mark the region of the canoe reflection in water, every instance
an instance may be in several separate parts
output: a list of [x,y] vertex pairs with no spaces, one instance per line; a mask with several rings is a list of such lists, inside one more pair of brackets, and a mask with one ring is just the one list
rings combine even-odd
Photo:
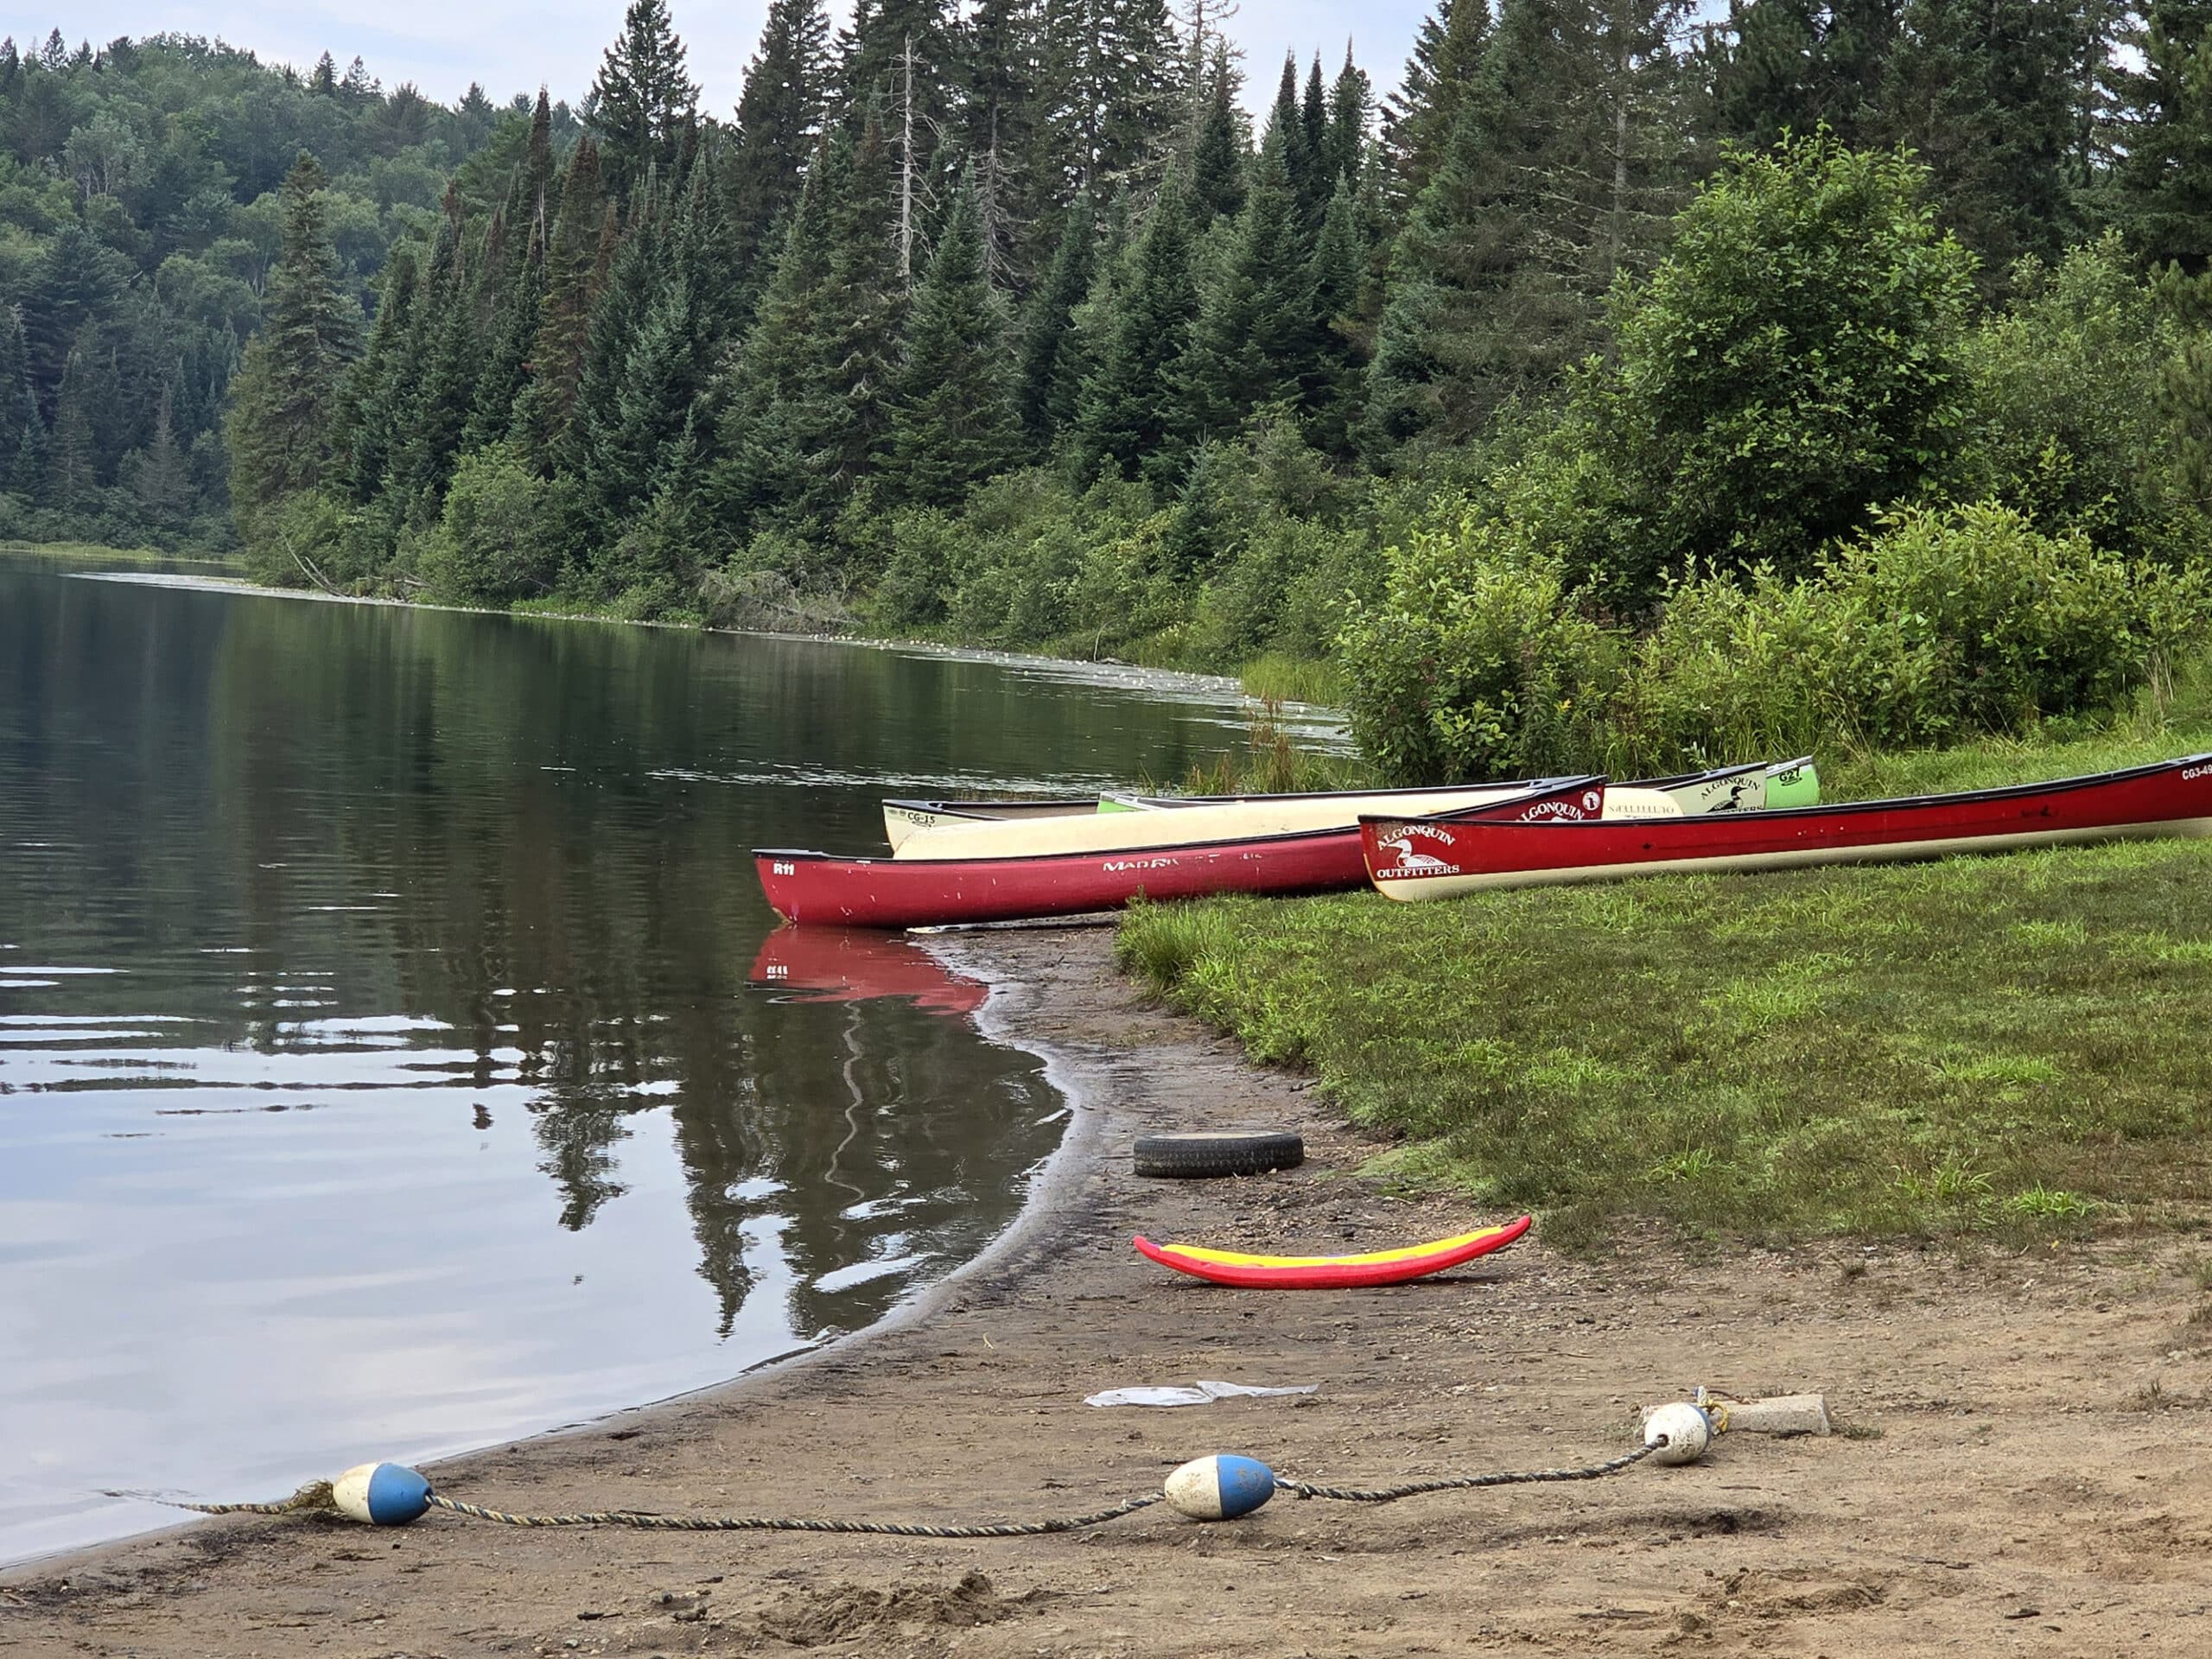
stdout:
[[987,984],[953,972],[925,949],[899,936],[861,930],[785,925],[766,937],[747,976],[749,984],[796,992],[789,1000],[800,1002],[849,1002],[885,998],[904,998],[919,1007],[957,1019],[970,1018],[988,997]]

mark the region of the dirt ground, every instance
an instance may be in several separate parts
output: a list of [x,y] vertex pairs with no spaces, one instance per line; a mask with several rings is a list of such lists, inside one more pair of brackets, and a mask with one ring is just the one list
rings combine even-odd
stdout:
[[[1206,1526],[1156,1507],[1084,1533],[974,1543],[810,1535],[521,1531],[438,1515],[399,1533],[319,1521],[219,1520],[0,1579],[0,1650],[10,1654],[451,1658],[476,1655],[1254,1656],[1462,1654],[2212,1654],[2212,1332],[2188,1246],[2165,1236],[2006,1254],[1842,1246],[1787,1255],[1639,1250],[1596,1262],[1554,1256],[1540,1237],[1436,1281],[1379,1293],[1238,1293],[1173,1277],[1129,1250],[1128,1234],[1328,1249],[1411,1241],[1484,1221],[1444,1202],[1398,1202],[1351,1173],[1373,1148],[1329,1120],[1292,1077],[1257,1074],[1190,1021],[1144,1008],[1109,970],[1103,930],[979,935],[950,948],[1002,985],[986,1015],[1008,1038],[1046,1046],[1083,1109],[1048,1186],[1015,1234],[899,1323],[711,1393],[439,1466],[442,1491],[514,1510],[611,1508],[955,1521],[1036,1518],[1099,1508],[1150,1488],[1185,1457],[1236,1450],[1296,1478],[1344,1484],[1598,1460],[1631,1445],[1641,1409],[1704,1383],[1744,1394],[1821,1389],[1847,1432],[1823,1440],[1727,1435],[1700,1465],[1637,1468],[1599,1483],[1437,1494],[1379,1507],[1278,1497],[1248,1520]],[[1292,1124],[1308,1136],[1306,1168],[1246,1182],[1159,1184],[1128,1173],[1131,1135],[1153,1127]],[[1166,1410],[1085,1407],[1097,1389],[1212,1379],[1320,1385],[1316,1395]]]

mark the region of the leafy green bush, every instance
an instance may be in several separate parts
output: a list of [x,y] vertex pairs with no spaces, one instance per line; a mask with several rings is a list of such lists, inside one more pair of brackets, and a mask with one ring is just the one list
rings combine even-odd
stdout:
[[[1632,667],[1611,700],[1604,753],[1589,759],[1625,774],[1665,772],[1704,763],[1815,751],[1852,728],[1853,709],[1841,690],[1844,684],[1900,683],[1899,664],[1883,674],[1869,659],[1872,646],[1857,614],[1842,615],[1832,593],[1813,583],[1788,582],[1764,565],[1742,580],[1714,572],[1670,588],[1656,627],[1635,645]],[[1848,672],[1838,665],[1844,655],[1855,659]]]
[[556,573],[561,514],[556,485],[539,475],[519,454],[503,444],[466,455],[457,467],[437,527],[423,542],[417,569],[435,597],[464,603],[505,602],[516,594],[537,596],[549,591]]
[[2200,636],[2212,611],[2205,577],[2101,550],[2082,534],[2042,535],[2013,507],[1986,503],[1943,510],[1903,508],[1795,581],[1763,564],[1742,578],[1713,569],[1671,586],[1650,628],[1638,635],[1587,616],[1555,546],[1531,545],[1517,519],[1483,518],[1463,505],[1457,528],[1432,527],[1389,554],[1389,588],[1381,603],[1361,610],[1340,642],[1355,734],[1364,754],[1395,779],[1428,782],[1589,767],[1628,774],[1825,748],[1943,744],[1976,734],[2019,733],[2044,718],[2111,711],[2160,674],[2182,642]]
[[1394,780],[1414,783],[1510,777],[1561,767],[1596,747],[1591,721],[1618,657],[1618,637],[1580,612],[1558,554],[1525,534],[1523,526],[1462,510],[1456,521],[1415,532],[1404,546],[1386,550],[1386,589],[1379,604],[1356,607],[1339,642],[1353,734],[1363,753]]
[[951,595],[958,586],[968,537],[963,528],[944,511],[934,507],[904,511],[893,516],[889,524],[890,556],[873,600],[871,614],[875,625],[893,632],[927,632],[941,627],[949,616]]
[[1622,481],[1627,504],[1622,575],[1649,590],[1661,573],[1710,559],[1747,567],[1765,560],[1787,575],[1806,570],[1823,545],[1866,526],[1877,506],[1914,498],[1943,469],[1964,417],[1959,357],[1972,290],[1973,257],[1935,223],[1925,168],[1904,154],[1848,150],[1824,131],[1753,154],[1736,150],[1677,220],[1669,255],[1646,282],[1624,283],[1616,295],[1617,364],[1585,382],[1577,398]]
[[2012,272],[2012,308],[1986,318],[1966,339],[1961,357],[1971,403],[1971,429],[1958,465],[1957,487],[1969,498],[1993,497],[2017,507],[2038,530],[2055,534],[2078,530],[2100,544],[2133,553],[2166,551],[2177,534],[2173,422],[2162,394],[2165,373],[2182,346],[2182,330],[2134,269],[2115,232],[2068,252],[2055,269],[2025,259]]
[[2111,709],[2159,671],[2177,643],[2202,628],[2207,613],[2203,581],[2100,550],[2081,534],[2043,536],[2014,508],[1986,503],[1940,511],[1907,508],[1885,519],[1878,531],[1835,550],[1810,579],[1789,582],[1762,567],[1745,586],[1715,574],[1675,586],[1612,701],[1608,759],[1623,769],[1658,768],[1848,743],[1854,747],[1941,744],[1981,734],[2017,734],[2044,717]]

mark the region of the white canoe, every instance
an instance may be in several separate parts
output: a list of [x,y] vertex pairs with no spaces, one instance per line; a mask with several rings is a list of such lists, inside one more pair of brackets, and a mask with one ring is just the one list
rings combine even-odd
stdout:
[[[1105,853],[1208,843],[1355,827],[1363,815],[1387,814],[1418,817],[1475,809],[1527,791],[1527,784],[1418,791],[1262,797],[1159,811],[973,821],[912,830],[894,850],[898,860],[989,859],[1084,853]],[[1682,808],[1663,791],[1614,787],[1605,791],[1605,816],[1616,818],[1680,816]]]

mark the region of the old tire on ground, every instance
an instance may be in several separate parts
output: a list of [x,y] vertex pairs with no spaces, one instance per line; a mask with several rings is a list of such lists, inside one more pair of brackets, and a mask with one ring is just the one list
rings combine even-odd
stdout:
[[1180,1132],[1139,1136],[1135,1144],[1134,1168],[1136,1175],[1163,1178],[1200,1179],[1250,1175],[1297,1167],[1305,1159],[1302,1138],[1294,1132],[1262,1130]]

